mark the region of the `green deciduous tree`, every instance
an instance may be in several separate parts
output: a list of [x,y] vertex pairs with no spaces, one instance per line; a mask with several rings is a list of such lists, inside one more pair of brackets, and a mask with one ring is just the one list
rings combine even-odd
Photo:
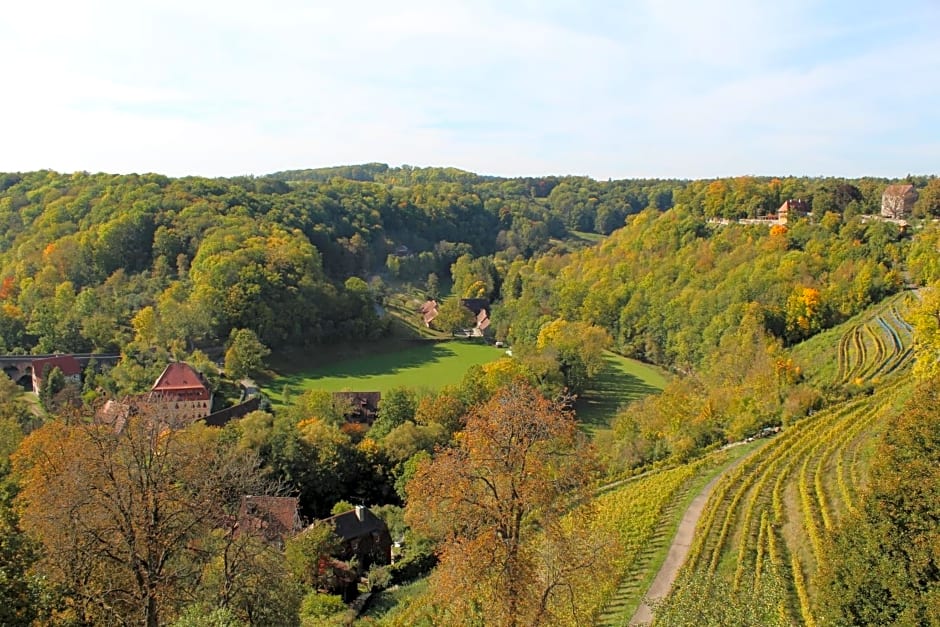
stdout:
[[598,326],[582,322],[569,322],[562,319],[557,319],[545,325],[540,331],[536,343],[537,348],[541,351],[550,353],[555,356],[569,392],[576,394],[582,391],[589,380],[596,376],[604,366],[604,352],[611,343],[610,335],[606,330]]
[[234,329],[231,333],[225,356],[225,364],[226,374],[233,379],[240,379],[258,374],[264,366],[264,360],[270,353],[270,349],[263,344],[251,329]]
[[369,436],[377,440],[386,435],[392,430],[408,421],[413,421],[415,416],[418,401],[414,390],[404,387],[397,387],[386,392],[380,400],[377,419],[369,430]]
[[433,326],[447,333],[454,333],[463,330],[472,328],[475,324],[475,318],[472,312],[462,304],[459,298],[449,298],[443,302],[439,308],[438,316],[432,322]]
[[20,391],[4,374],[0,374],[0,625],[29,625],[38,616],[41,602],[41,582],[31,574],[29,569],[37,557],[35,545],[20,528],[18,516],[13,506],[13,499],[17,492],[16,482],[10,475],[9,455],[15,451],[23,436],[21,425],[25,423],[23,413],[28,413],[19,401]]
[[884,438],[874,458],[869,493],[865,495],[856,513],[850,515],[836,534],[820,569],[820,585],[823,614],[832,624],[871,625],[940,625],[940,380],[933,378],[920,384],[912,393]]
[[921,217],[932,217],[940,215],[940,178],[932,178],[923,189],[919,190],[919,195],[914,207],[914,214]]
[[333,567],[331,563],[332,555],[338,552],[341,546],[341,541],[330,524],[321,521],[309,527],[296,536],[288,540],[285,546],[285,554],[289,565],[296,579],[310,588],[328,590],[336,583],[336,579]]
[[916,349],[916,361],[913,373],[921,380],[930,380],[940,376],[940,283],[936,283],[923,289],[921,299],[913,311],[914,334]]

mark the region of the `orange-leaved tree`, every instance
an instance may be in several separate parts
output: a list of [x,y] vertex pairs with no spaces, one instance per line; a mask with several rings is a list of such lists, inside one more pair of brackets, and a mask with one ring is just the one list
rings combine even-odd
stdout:
[[[438,622],[450,624],[525,625],[577,622],[578,604],[569,602],[574,592],[592,573],[598,552],[605,548],[579,532],[578,526],[565,523],[564,514],[586,497],[593,475],[593,457],[569,412],[558,403],[546,399],[528,384],[516,382],[498,390],[489,400],[472,410],[455,446],[441,451],[420,466],[408,486],[407,520],[416,530],[438,540],[440,563],[430,579],[431,599]],[[567,549],[578,545],[577,556]]]
[[236,510],[240,495],[264,493],[266,483],[253,456],[225,445],[217,430],[197,424],[182,431],[173,431],[146,416],[132,416],[118,433],[113,426],[83,422],[52,421],[29,434],[11,459],[21,487],[17,500],[23,529],[38,541],[42,552],[35,571],[62,594],[61,619],[83,624],[98,623],[157,625],[168,621],[192,596],[204,567],[216,557],[211,534],[221,531],[229,541],[216,549],[231,548]]

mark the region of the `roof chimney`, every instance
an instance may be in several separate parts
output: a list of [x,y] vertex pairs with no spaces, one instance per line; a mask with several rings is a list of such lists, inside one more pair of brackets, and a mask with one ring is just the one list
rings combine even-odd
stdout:
[[357,518],[361,523],[364,519],[364,507],[361,505],[356,505],[355,508],[355,513]]

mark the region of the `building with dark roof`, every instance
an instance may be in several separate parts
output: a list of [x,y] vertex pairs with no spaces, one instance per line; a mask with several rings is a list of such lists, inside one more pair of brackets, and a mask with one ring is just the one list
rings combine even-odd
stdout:
[[344,560],[358,559],[360,571],[364,572],[373,564],[383,565],[391,563],[391,552],[392,542],[389,530],[385,522],[363,506],[357,506],[351,510],[328,518],[323,521],[332,525],[336,534],[343,542],[341,554],[334,556]]

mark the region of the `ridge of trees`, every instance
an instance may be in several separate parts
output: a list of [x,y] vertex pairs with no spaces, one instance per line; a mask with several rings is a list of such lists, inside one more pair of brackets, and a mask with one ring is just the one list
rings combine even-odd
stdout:
[[[229,179],[173,178],[157,175],[60,174],[50,171],[0,174],[0,351],[116,351],[133,338],[133,317],[149,306],[164,338],[184,345],[221,344],[234,328],[251,328],[268,347],[350,338],[370,329],[382,332],[363,300],[366,293],[346,286],[346,279],[382,273],[423,283],[431,273],[446,280],[458,259],[494,258],[499,277],[486,283],[491,299],[499,295],[499,284],[513,262],[555,250],[572,230],[609,234],[645,208],[662,211],[678,204],[692,217],[752,215],[774,211],[781,200],[798,196],[810,201],[817,220],[847,222],[853,214],[875,212],[886,180],[742,177],[714,181],[634,180],[600,182],[584,177],[536,177],[509,179],[482,176],[446,168],[389,168],[378,163],[314,171],[306,178],[289,172],[269,177],[238,177]],[[920,213],[935,214],[934,179],[911,179],[924,190]]]

